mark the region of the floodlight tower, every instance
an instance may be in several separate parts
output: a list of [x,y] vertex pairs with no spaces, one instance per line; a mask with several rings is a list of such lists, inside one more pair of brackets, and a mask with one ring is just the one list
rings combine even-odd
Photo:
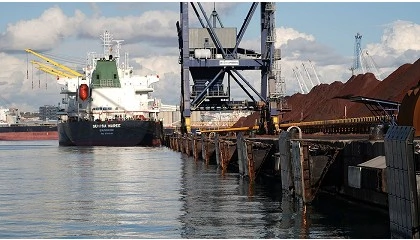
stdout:
[[355,51],[353,67],[349,70],[352,70],[352,75],[360,74],[364,74],[368,72],[374,73],[378,80],[382,80],[381,73],[377,65],[372,56],[368,54],[368,50],[362,51],[361,44],[361,40],[362,36],[358,32],[355,38]]
[[[362,63],[362,56],[361,41],[362,35],[359,33],[357,33],[355,37],[355,43],[354,56],[354,60],[352,68],[351,66],[352,75],[358,74],[356,73],[358,72],[365,72],[364,67]],[[362,69],[361,71],[359,70]]]

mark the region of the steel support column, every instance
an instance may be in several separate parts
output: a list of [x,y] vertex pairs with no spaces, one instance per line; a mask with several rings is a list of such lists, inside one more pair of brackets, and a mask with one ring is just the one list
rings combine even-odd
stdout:
[[273,43],[272,45],[269,38],[272,37],[269,35],[271,23],[272,14],[266,12],[267,2],[261,2],[260,12],[261,30],[261,54],[262,58],[268,61],[265,65],[261,70],[261,96],[265,99],[267,99],[267,93],[268,75],[271,71],[273,52]]
[[[211,24],[211,22],[200,3],[180,2],[180,22],[177,23],[180,53],[181,75],[181,117],[182,133],[189,132],[189,122],[192,111],[208,108],[230,106],[236,106],[234,101],[230,97],[230,88],[227,95],[224,88],[224,83],[225,72],[228,77],[228,86],[230,86],[230,77],[235,72],[240,79],[233,78],[253,101],[254,106],[258,106],[257,102],[238,80],[242,80],[265,104],[267,109],[269,104],[268,95],[268,79],[271,73],[273,61],[274,43],[273,32],[274,12],[273,3],[268,3],[262,2],[260,6],[261,10],[260,18],[261,28],[261,55],[253,50],[239,48],[240,43],[255,11],[259,3],[253,3],[245,18],[239,33],[234,34],[229,38],[235,41],[227,41],[226,35],[218,36],[222,30]],[[190,4],[202,27],[207,32],[209,37],[203,37],[203,30],[190,29],[201,34],[190,41],[189,17],[188,10]],[[257,92],[242,75],[238,71],[241,70],[257,70],[261,71],[260,92]],[[205,54],[192,54],[205,49],[210,49],[210,57],[201,57]],[[211,46],[206,44],[201,48],[197,43],[197,39],[206,43],[210,40]],[[212,16],[216,16],[221,24],[221,22],[214,9]],[[231,36],[232,31],[227,28],[228,36]],[[190,84],[190,73],[194,83]],[[239,59],[239,54],[247,55]],[[269,122],[272,120],[265,118]],[[244,106],[250,106],[249,103]],[[194,87],[190,90],[191,85]]]
[[190,105],[190,99],[189,76],[190,75],[189,68],[189,30],[188,7],[188,2],[180,2],[181,18],[181,33],[182,39],[181,37],[182,42],[181,55],[182,56],[181,63],[181,108],[181,133],[185,133],[190,132],[190,118],[191,114]]

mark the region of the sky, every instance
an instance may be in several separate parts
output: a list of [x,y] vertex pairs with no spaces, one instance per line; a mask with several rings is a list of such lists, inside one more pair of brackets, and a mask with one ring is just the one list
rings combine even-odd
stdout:
[[[40,106],[49,105],[57,106],[63,96],[59,94],[62,87],[56,83],[56,77],[36,70],[30,63],[31,60],[41,60],[35,56],[27,53],[23,49],[30,48],[42,54],[63,60],[60,63],[73,68],[81,67],[75,63],[83,63],[89,52],[102,52],[100,36],[104,30],[110,31],[116,40],[123,40],[121,52],[128,52],[130,57],[130,65],[134,67],[134,73],[139,75],[156,74],[160,75],[160,82],[155,84],[153,96],[162,100],[163,104],[180,105],[180,71],[177,33],[175,24],[179,20],[179,2],[0,2],[0,64],[2,68],[0,75],[0,107],[13,107],[25,111],[38,111]],[[305,84],[311,89],[310,79],[316,84],[316,76],[322,84],[337,81],[346,82],[352,75],[350,68],[353,66],[357,32],[362,36],[360,43],[362,49],[369,54],[367,59],[373,60],[370,65],[366,65],[381,81],[403,64],[416,62],[420,57],[420,2],[276,2],[275,22],[276,32],[276,47],[281,49],[282,59],[280,63],[283,77],[286,84],[286,94],[290,95],[302,91],[293,69],[304,78],[309,74]],[[209,2],[202,2],[208,16],[214,7],[224,26],[240,29],[253,2]],[[260,51],[259,5],[239,47]],[[258,92],[260,88],[260,73],[256,71],[247,71],[244,75]],[[236,101],[247,96],[233,81],[232,86],[232,96]],[[190,27],[198,27],[198,18],[190,11]]]

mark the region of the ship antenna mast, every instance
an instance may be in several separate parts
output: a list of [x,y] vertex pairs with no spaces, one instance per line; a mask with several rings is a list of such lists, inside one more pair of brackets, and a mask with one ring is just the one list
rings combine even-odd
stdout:
[[121,67],[120,64],[120,60],[119,62],[120,58],[121,42],[125,41],[123,40],[113,40],[117,43],[116,48],[116,57],[115,55],[117,67],[119,68]]
[[103,42],[103,49],[104,57],[107,58],[112,54],[112,35],[107,31],[106,30],[102,36],[101,34],[101,39]]

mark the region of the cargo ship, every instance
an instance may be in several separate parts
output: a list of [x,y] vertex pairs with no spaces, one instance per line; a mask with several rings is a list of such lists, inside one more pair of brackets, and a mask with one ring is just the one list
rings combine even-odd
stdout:
[[163,123],[158,118],[160,99],[151,98],[151,94],[154,90],[152,85],[160,80],[158,75],[151,75],[141,76],[133,74],[133,67],[129,66],[128,53],[123,60],[120,55],[121,44],[122,40],[114,40],[110,32],[106,31],[101,35],[104,54],[88,53],[88,64],[83,69],[83,74],[74,77],[57,79],[63,85],[61,92],[64,96],[60,110],[57,114],[59,119],[57,124],[59,145],[64,146],[161,146],[163,139]]
[[21,122],[17,108],[0,108],[0,141],[17,141],[40,140],[57,140],[58,138],[57,124],[44,122]]
[[57,140],[58,138],[57,125],[40,125],[18,124],[11,125],[0,125],[0,141],[22,141],[43,140]]

